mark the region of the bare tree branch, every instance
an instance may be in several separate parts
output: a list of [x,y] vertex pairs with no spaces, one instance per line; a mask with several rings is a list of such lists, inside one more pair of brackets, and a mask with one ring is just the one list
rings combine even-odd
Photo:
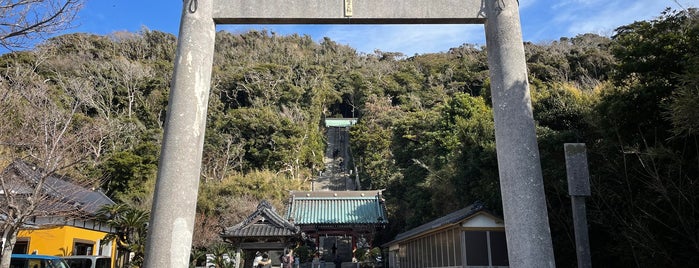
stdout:
[[0,3],[0,46],[10,50],[24,48],[32,40],[62,31],[71,27],[76,15],[82,7],[83,0],[2,0]]
[[[9,267],[10,256],[17,238],[17,233],[29,223],[40,225],[53,224],[57,220],[89,216],[90,210],[95,211],[94,205],[80,198],[90,195],[104,196],[92,191],[90,185],[94,185],[94,181],[85,180],[81,181],[69,180],[58,174],[69,170],[89,157],[92,150],[89,141],[101,139],[100,133],[87,131],[93,127],[88,121],[78,124],[74,120],[76,114],[83,105],[77,93],[84,89],[85,84],[57,73],[50,79],[44,79],[36,72],[43,61],[44,53],[31,54],[34,60],[28,64],[10,61],[9,66],[0,78],[0,95],[4,95],[0,104],[0,150],[4,150],[0,157],[1,167],[9,166],[0,173],[0,227],[3,231],[3,243],[0,252],[0,268]],[[60,94],[56,92],[69,92],[69,94]],[[43,220],[36,223],[37,217]]]

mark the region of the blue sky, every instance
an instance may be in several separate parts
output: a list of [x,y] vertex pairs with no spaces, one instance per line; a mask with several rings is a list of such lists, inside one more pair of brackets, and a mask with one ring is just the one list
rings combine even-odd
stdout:
[[[557,40],[561,37],[573,37],[579,34],[592,33],[608,36],[612,35],[615,28],[636,21],[654,19],[667,7],[679,9],[699,6],[699,0],[527,0],[520,0],[520,13],[524,41],[542,43]],[[481,45],[485,43],[485,33],[482,25],[226,25],[218,26],[218,30],[225,30],[233,32],[244,32],[250,29],[263,29],[283,35],[297,33],[303,35],[307,34],[317,41],[327,37],[339,43],[349,45],[359,52],[372,53],[376,49],[388,52],[401,52],[409,56],[417,54],[446,51],[450,48],[466,43]],[[138,32],[143,28],[178,34],[182,5],[181,0],[87,0],[85,6],[78,16],[77,27],[68,32],[86,32],[105,35],[120,31]]]

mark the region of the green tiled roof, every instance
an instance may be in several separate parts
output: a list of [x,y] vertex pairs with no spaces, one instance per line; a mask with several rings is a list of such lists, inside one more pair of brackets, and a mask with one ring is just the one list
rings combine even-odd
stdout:
[[357,123],[357,118],[327,118],[326,117],[325,122],[326,127],[348,127],[353,125]]
[[291,202],[288,209],[287,218],[292,219],[296,225],[319,225],[362,224],[387,224],[384,203],[380,191],[340,191],[336,192],[324,191],[315,191],[311,192],[297,191],[292,191],[291,196]]

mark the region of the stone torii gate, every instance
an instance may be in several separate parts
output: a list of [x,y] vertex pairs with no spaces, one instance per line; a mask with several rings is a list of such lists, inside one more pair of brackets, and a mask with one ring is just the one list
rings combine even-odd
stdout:
[[535,133],[517,0],[184,0],[168,109],[146,250],[145,268],[188,268],[197,197],[213,58],[216,24],[485,24],[485,29],[495,126],[496,146],[510,266],[515,267],[555,267],[547,214],[538,147]]

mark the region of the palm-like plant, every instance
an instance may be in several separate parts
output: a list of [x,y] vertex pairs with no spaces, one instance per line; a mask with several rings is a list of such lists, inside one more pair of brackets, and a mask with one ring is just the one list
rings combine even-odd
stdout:
[[190,263],[189,267],[191,268],[195,268],[200,260],[206,258],[206,249],[200,248],[194,248],[191,250],[190,257]]
[[115,232],[109,234],[103,239],[109,241],[115,241],[121,254],[128,256],[133,252],[133,257],[127,258],[124,264],[127,267],[139,267],[143,262],[146,240],[147,226],[149,219],[149,212],[134,208],[124,204],[117,204],[102,207],[98,212],[98,216],[102,218],[107,224],[115,229]]
[[229,258],[233,255],[233,252],[231,246],[227,244],[223,243],[219,243],[210,247],[209,250],[213,256],[213,264],[218,268],[230,268],[235,267],[235,261]]

